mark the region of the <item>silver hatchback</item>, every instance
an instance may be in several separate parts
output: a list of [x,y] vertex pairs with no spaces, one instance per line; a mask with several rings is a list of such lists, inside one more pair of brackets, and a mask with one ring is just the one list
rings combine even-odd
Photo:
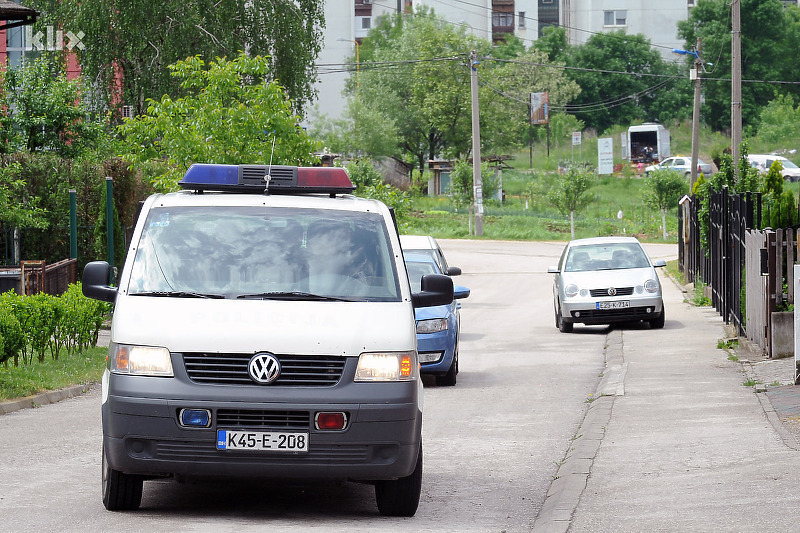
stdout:
[[651,262],[638,240],[632,237],[601,237],[573,240],[566,245],[561,255],[558,266],[550,267],[547,272],[555,274],[553,287],[555,322],[561,332],[571,332],[575,322],[590,325],[637,321],[647,321],[652,328],[664,328],[665,318],[661,285],[654,267],[662,267],[666,264],[664,260]]

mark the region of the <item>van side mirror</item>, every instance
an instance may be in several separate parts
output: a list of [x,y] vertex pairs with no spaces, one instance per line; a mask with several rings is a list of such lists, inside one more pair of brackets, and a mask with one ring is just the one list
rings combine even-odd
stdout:
[[420,292],[412,294],[412,303],[414,308],[435,306],[440,305],[449,305],[454,299],[454,291],[452,277],[440,274],[426,274],[421,279],[421,288]]
[[107,302],[114,303],[117,295],[117,288],[110,286],[109,281],[112,271],[110,265],[105,261],[95,261],[87,264],[84,268],[82,276],[82,292],[86,297]]

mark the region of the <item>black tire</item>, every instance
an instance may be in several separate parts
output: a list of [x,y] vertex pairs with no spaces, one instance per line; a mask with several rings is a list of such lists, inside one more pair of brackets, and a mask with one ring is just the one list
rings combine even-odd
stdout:
[[564,320],[560,312],[561,311],[557,311],[556,316],[556,323],[558,328],[560,332],[565,333],[571,333],[573,330],[573,323],[564,321]]
[[453,361],[446,374],[442,375],[436,376],[436,382],[437,386],[455,386],[457,382],[458,364],[458,349],[456,345]]
[[143,487],[143,479],[141,476],[126,474],[110,468],[106,459],[105,453],[103,447],[102,458],[102,491],[103,503],[106,509],[112,511],[133,511],[138,509],[141,503]]
[[662,304],[662,311],[658,317],[652,320],[648,321],[651,329],[662,329],[665,324],[665,311]]
[[421,443],[420,445],[415,470],[408,476],[394,480],[385,480],[377,481],[375,485],[375,497],[380,515],[409,517],[414,516],[418,507],[421,492],[423,464],[422,460],[423,454]]

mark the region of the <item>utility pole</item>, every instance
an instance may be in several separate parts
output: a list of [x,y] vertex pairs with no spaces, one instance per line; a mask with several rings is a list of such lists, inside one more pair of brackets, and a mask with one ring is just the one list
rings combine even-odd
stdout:
[[473,186],[475,218],[475,236],[483,236],[483,213],[482,192],[481,169],[480,138],[478,89],[477,67],[479,63],[477,59],[477,54],[474,49],[470,55],[471,86],[472,112],[473,170]]
[[693,72],[695,85],[694,92],[694,103],[692,123],[692,160],[691,177],[689,193],[693,191],[698,175],[699,141],[699,124],[701,91],[701,74],[702,62],[700,58],[702,43],[698,37],[696,45],[694,68]]
[[739,150],[742,138],[742,126],[741,67],[741,21],[740,16],[741,0],[732,0],[731,4],[732,16],[732,35],[731,50],[732,62],[731,66],[732,70],[731,113],[731,136],[734,179],[738,181],[738,170]]

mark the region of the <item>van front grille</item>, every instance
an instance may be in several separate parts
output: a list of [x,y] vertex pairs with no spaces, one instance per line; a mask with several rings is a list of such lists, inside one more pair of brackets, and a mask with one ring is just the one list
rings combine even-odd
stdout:
[[224,385],[285,386],[306,386],[315,387],[336,385],[342,377],[347,358],[335,356],[296,355],[275,355],[281,366],[281,373],[277,380],[268,385],[259,385],[250,378],[248,371],[249,362],[253,355],[248,354],[183,353],[184,366],[190,379],[196,383]]

